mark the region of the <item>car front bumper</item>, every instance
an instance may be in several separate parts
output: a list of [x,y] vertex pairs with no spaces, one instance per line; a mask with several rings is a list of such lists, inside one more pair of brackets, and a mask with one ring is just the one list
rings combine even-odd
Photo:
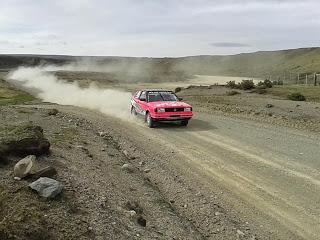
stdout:
[[192,118],[193,116],[192,112],[190,113],[191,112],[171,113],[167,112],[165,113],[159,113],[152,116],[153,120],[156,121],[175,121],[188,120]]

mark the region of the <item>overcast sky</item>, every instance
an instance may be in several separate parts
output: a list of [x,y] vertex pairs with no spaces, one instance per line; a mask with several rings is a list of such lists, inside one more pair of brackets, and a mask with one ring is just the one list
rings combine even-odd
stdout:
[[224,54],[229,54],[262,50],[271,50],[315,46],[319,46],[320,34],[320,0],[314,0],[113,0],[1,0],[0,9],[0,53],[26,53],[49,54],[135,56],[174,56]]

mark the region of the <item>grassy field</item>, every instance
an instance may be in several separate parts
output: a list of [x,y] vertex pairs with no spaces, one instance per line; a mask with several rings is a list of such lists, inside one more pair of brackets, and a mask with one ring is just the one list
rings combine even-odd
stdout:
[[267,91],[271,94],[282,98],[287,98],[288,95],[294,93],[300,93],[306,97],[306,101],[316,102],[320,102],[320,86],[306,85],[284,85],[280,86],[275,86]]
[[1,78],[1,74],[0,77],[0,106],[7,105],[21,104],[27,102],[34,100],[34,97],[31,95],[27,93],[17,89],[12,86]]

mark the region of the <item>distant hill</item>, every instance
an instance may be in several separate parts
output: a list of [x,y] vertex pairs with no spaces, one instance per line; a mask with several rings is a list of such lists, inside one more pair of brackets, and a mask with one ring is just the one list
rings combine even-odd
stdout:
[[189,73],[194,73],[198,74],[239,76],[254,77],[266,78],[271,75],[274,77],[283,77],[286,73],[286,78],[289,78],[289,74],[291,73],[292,77],[297,75],[298,73],[303,74],[307,73],[312,74],[316,72],[320,72],[320,48],[304,48],[300,49],[296,49],[276,51],[264,51],[252,53],[248,53],[226,56],[200,56],[180,58],[178,60],[178,65]]
[[100,57],[84,56],[80,57],[70,56],[34,55],[0,55],[0,69],[8,69],[17,67],[22,65],[27,66],[33,66],[41,64],[63,64],[81,60],[85,62],[96,61],[100,67],[112,69],[116,72],[121,72],[127,75],[137,75],[137,73],[147,75],[148,78],[156,77],[163,79],[163,75],[169,76],[169,80],[176,77],[181,78],[195,74],[204,75],[221,75],[232,76],[255,77],[266,78],[272,75],[274,79],[285,75],[287,80],[291,74],[292,78],[296,78],[298,73],[303,74],[307,73],[312,74],[316,72],[320,73],[320,48],[303,48],[299,49],[295,49],[275,51],[265,51],[224,56],[195,56],[175,58],[145,58],[123,57]]

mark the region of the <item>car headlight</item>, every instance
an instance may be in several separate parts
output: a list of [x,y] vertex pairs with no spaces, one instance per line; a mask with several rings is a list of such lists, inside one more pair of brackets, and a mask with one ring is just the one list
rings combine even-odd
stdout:
[[185,110],[184,111],[188,112],[192,111],[192,108],[188,107],[183,109]]
[[158,108],[157,107],[156,112],[165,112],[165,108]]

